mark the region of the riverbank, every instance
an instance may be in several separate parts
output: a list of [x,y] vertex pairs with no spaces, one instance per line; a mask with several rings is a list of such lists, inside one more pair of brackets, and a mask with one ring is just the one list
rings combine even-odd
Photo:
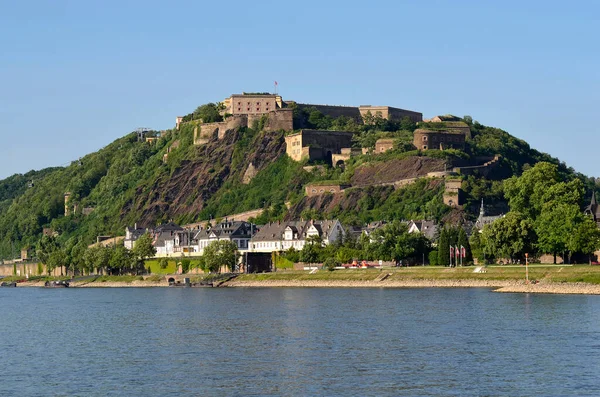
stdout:
[[581,283],[540,283],[527,285],[523,282],[511,281],[485,280],[400,280],[377,282],[370,281],[316,280],[279,280],[245,281],[233,280],[224,284],[223,287],[242,288],[489,288],[496,292],[509,293],[567,294],[577,294],[600,295],[600,285]]
[[[312,274],[307,271],[282,271],[260,274],[242,274],[219,286],[234,288],[395,288],[489,288],[498,292],[562,294],[589,294],[600,295],[600,266],[567,266],[559,265],[539,266],[529,268],[529,278],[534,283],[526,284],[525,279],[525,269],[521,266],[493,266],[476,270],[472,267],[455,268],[429,267],[338,270],[332,271],[320,270]],[[69,281],[72,288],[140,288],[169,287],[168,278],[173,277],[180,281],[184,276],[155,275],[151,276],[115,276],[85,277]],[[18,282],[18,287],[44,287],[44,280]],[[190,274],[192,283],[201,281],[202,276]]]

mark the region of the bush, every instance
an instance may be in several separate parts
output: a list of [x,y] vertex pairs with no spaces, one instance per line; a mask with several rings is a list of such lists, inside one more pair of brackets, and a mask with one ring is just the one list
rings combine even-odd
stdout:
[[186,259],[182,259],[180,263],[182,267],[182,271],[183,273],[187,273],[188,272],[190,268],[190,264],[191,262],[189,259],[185,258]]
[[429,260],[429,264],[432,266],[436,266],[439,264],[438,261],[438,251],[436,250],[434,250],[430,252],[428,256]]
[[334,268],[340,266],[340,264],[336,258],[330,257],[325,260],[323,264],[323,268],[328,269],[326,270],[332,271],[336,269]]
[[166,269],[168,266],[168,260],[165,258],[163,258],[159,260],[159,265],[161,269]]

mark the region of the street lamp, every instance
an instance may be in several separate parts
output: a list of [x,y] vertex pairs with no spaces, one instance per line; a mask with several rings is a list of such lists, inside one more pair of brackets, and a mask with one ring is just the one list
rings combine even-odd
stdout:
[[528,253],[525,253],[525,258],[526,264],[525,262],[526,268],[526,284],[529,284],[528,271]]

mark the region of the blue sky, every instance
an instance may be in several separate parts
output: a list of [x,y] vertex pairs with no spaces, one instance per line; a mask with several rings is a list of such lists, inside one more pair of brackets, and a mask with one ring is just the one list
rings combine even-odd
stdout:
[[201,104],[244,91],[270,91],[276,79],[283,98],[312,103],[352,105],[390,105],[422,112],[425,117],[443,114],[469,115],[484,124],[502,128],[590,176],[600,176],[596,160],[600,123],[596,121],[600,99],[600,2],[583,0],[575,3],[552,1],[359,1],[236,1],[221,2],[175,1],[0,1],[0,178],[34,169],[65,164],[102,147],[140,126],[161,129],[174,127],[175,116],[188,113]]

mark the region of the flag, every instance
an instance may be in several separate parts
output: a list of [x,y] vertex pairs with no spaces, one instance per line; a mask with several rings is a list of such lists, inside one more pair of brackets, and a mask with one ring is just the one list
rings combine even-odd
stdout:
[[462,258],[465,258],[466,256],[466,249],[465,247],[461,245],[461,254]]
[[458,258],[460,256],[460,252],[458,246],[456,246],[455,249],[456,258]]
[[454,256],[454,247],[450,246],[450,255],[451,257]]
[[275,86],[278,86],[278,82],[276,81],[274,81]]

